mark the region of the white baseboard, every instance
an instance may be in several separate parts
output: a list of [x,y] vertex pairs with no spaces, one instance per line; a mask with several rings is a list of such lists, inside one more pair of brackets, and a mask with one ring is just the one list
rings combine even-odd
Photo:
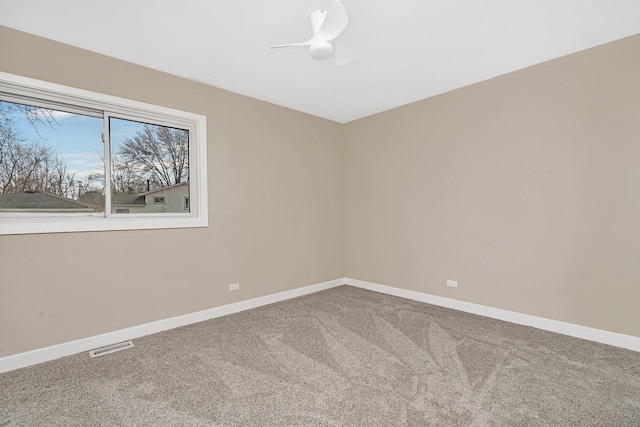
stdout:
[[527,326],[610,345],[640,352],[640,337],[631,336],[622,334],[554,320],[486,306],[428,294],[354,279],[346,278],[345,283],[352,286],[413,300],[475,314]]
[[334,280],[209,309],[112,332],[0,358],[0,373],[18,369],[120,342],[130,340],[151,334],[278,302],[346,284],[352,286],[470,313],[514,323],[632,350],[640,352],[640,338],[535,316],[515,312],[399,288],[348,278]]
[[0,373],[52,360],[120,342],[130,340],[151,334],[195,323],[250,309],[313,293],[345,284],[344,278],[334,280],[239,302],[197,312],[157,321],[133,327],[73,341],[0,358]]

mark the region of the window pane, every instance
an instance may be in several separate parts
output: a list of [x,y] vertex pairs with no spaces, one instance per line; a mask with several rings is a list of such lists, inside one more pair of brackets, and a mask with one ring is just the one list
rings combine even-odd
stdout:
[[111,117],[109,121],[111,160],[111,213],[189,213],[189,208],[183,200],[189,196],[189,132],[186,130]]
[[89,213],[104,210],[104,169],[102,140],[103,119],[90,116],[0,100],[0,212],[24,212]]

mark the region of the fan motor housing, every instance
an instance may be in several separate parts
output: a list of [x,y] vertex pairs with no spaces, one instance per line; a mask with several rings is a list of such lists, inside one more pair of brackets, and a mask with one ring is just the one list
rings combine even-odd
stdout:
[[333,56],[333,45],[329,42],[318,42],[310,45],[310,56],[317,60],[324,60],[329,58]]

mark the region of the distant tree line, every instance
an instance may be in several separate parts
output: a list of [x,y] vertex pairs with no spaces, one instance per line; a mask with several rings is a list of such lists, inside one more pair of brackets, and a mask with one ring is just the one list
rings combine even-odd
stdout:
[[[54,148],[43,144],[40,130],[42,126],[49,126],[55,129],[57,122],[49,109],[0,101],[0,193],[10,193],[26,191],[41,191],[77,200],[86,191],[100,191],[104,186],[104,173],[93,174],[77,179],[75,173],[70,173]],[[131,138],[126,138],[118,151],[111,156],[111,184],[113,192],[143,192],[149,189],[156,189],[188,181],[189,161],[189,144],[187,131],[154,125],[146,125]],[[29,141],[18,132],[16,120],[26,120],[34,129],[40,140]]]
[[39,127],[45,125],[54,127],[57,123],[50,110],[43,108],[5,102],[0,102],[0,193],[7,193],[39,190],[66,197],[77,198],[77,186],[75,186],[74,174],[69,173],[53,148],[45,146],[39,141],[27,141],[16,129],[15,117],[19,116],[28,121],[39,136]]

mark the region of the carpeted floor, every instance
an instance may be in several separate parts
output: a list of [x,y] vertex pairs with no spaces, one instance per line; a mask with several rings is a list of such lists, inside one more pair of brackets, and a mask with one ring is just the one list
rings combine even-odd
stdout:
[[538,425],[561,426],[640,426],[640,353],[621,349],[346,286],[342,286],[311,295],[137,339],[134,348],[91,360],[85,353],[0,375],[0,426],[400,426],[450,425],[469,426],[497,425],[508,426]]

